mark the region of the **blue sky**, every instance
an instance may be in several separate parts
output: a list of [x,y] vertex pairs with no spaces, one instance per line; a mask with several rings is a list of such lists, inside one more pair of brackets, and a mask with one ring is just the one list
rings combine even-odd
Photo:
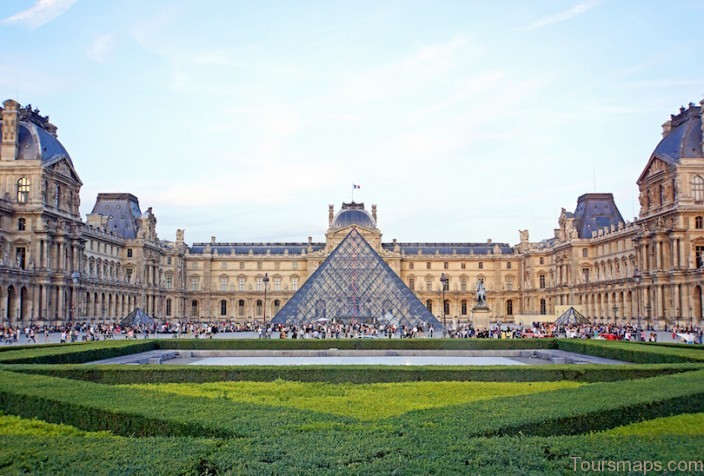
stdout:
[[581,193],[612,192],[625,219],[638,213],[636,180],[660,138],[661,124],[682,105],[704,99],[703,28],[704,0],[450,1],[350,1],[6,0],[0,3],[0,96],[38,107],[50,116],[83,181],[82,213],[89,213],[99,192],[130,192],[139,197],[141,208],[154,207],[159,237],[173,241],[176,228],[186,228],[186,241],[288,241],[323,240],[327,224],[327,205],[351,200],[353,182],[362,185],[354,200],[377,205],[384,241],[518,242],[518,229],[528,229],[534,241],[552,236],[562,206],[572,212]]

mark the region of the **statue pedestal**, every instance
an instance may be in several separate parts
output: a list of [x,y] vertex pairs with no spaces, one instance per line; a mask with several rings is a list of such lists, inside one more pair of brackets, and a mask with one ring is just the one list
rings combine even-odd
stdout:
[[473,326],[475,330],[486,330],[490,328],[490,311],[488,306],[482,305],[478,305],[473,308]]

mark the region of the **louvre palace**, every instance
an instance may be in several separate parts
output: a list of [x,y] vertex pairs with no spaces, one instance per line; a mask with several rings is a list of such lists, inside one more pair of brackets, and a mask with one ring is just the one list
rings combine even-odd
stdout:
[[137,307],[159,320],[260,322],[300,320],[385,318],[400,323],[456,326],[474,320],[478,287],[486,291],[486,307],[492,322],[550,321],[571,305],[592,320],[607,322],[645,321],[660,328],[677,324],[702,324],[702,276],[704,272],[704,101],[681,108],[663,124],[662,139],[653,138],[654,150],[633,177],[639,190],[640,210],[634,221],[624,220],[611,193],[588,193],[577,197],[573,212],[563,208],[553,236],[532,241],[527,230],[519,232],[518,243],[472,242],[432,243],[385,241],[377,224],[378,206],[352,202],[328,206],[326,241],[285,243],[220,242],[186,243],[185,230],[176,230],[172,240],[156,236],[157,219],[151,207],[143,211],[137,197],[127,191],[99,194],[90,214],[83,219],[80,214],[81,170],[58,139],[56,126],[30,106],[7,100],[1,109],[0,188],[0,309],[3,324],[56,324],[67,321],[117,322]]

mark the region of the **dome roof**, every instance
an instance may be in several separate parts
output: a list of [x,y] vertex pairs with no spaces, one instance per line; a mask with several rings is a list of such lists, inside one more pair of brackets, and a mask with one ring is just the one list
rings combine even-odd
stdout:
[[702,144],[702,122],[701,107],[690,103],[688,109],[680,108],[680,113],[677,115],[672,115],[670,120],[663,125],[665,133],[663,138],[654,150],[653,155],[670,163],[677,161],[681,158],[704,158],[704,152]]
[[19,133],[18,156],[18,160],[36,160],[40,159],[45,163],[64,157],[70,161],[70,156],[58,139],[42,128],[31,122],[25,122],[23,121],[19,123]]
[[374,219],[370,213],[364,209],[364,204],[352,203],[348,204],[343,202],[342,208],[334,217],[329,228],[338,229],[354,225],[370,229],[376,229],[376,224]]

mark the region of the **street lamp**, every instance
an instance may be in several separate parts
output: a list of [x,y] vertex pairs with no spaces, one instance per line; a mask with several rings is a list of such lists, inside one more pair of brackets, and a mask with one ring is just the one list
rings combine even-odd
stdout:
[[267,285],[269,281],[269,278],[267,273],[265,273],[265,275],[262,280],[264,284],[264,308],[263,313],[264,325],[266,325],[266,317],[267,297]]
[[676,327],[679,328],[679,317],[680,311],[678,306],[676,309]]
[[651,307],[650,303],[649,303],[645,306],[647,324],[647,328],[649,331],[650,327],[650,313],[652,308]]
[[691,306],[689,308],[689,312],[690,328],[692,327],[693,319],[693,310]]
[[636,284],[637,308],[637,324],[636,333],[637,339],[639,339],[640,333],[641,322],[640,303],[640,296],[639,285],[641,281],[641,276],[637,268],[635,268],[634,273],[634,280]]
[[443,314],[443,327],[446,327],[446,322],[445,301],[444,297],[445,289],[446,285],[449,279],[448,278],[444,273],[442,273],[440,279],[442,286],[441,285],[442,293],[442,303],[441,303]]

